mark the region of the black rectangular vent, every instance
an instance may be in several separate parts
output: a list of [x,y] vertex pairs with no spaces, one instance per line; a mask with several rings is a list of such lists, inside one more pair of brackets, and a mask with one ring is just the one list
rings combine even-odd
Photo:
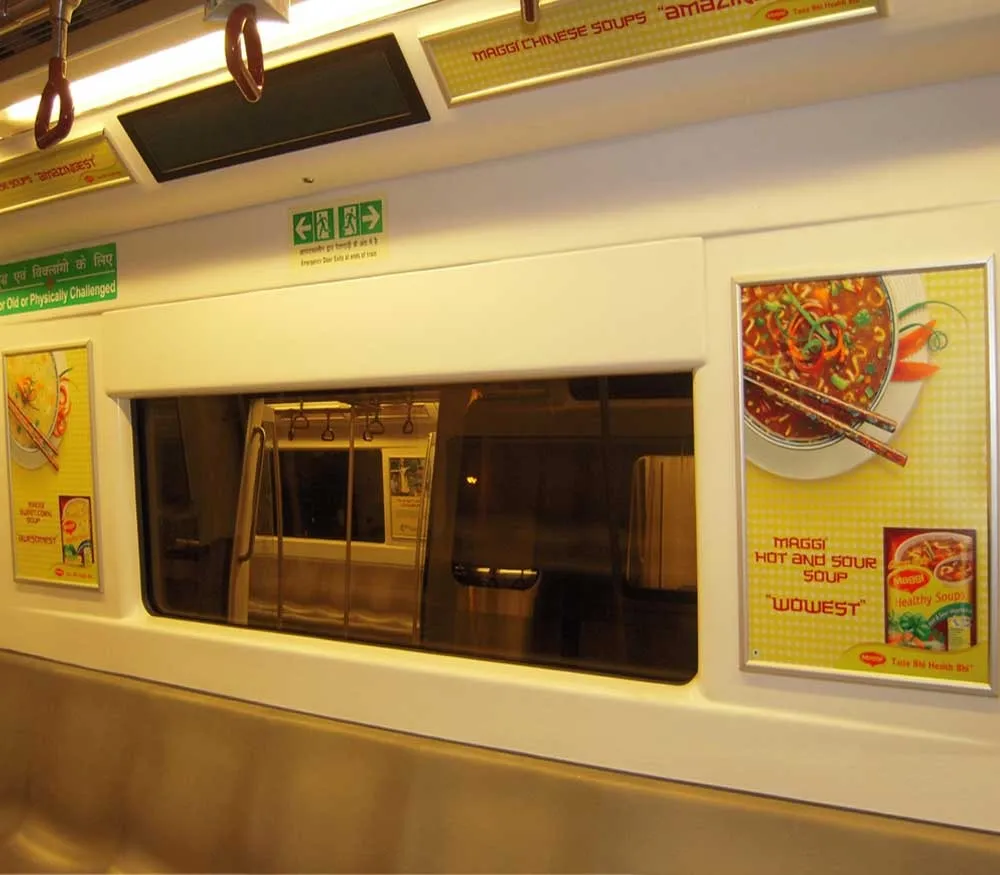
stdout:
[[120,116],[119,120],[156,180],[163,182],[329,143],[429,121],[430,116],[394,35],[388,35],[266,71],[264,93],[258,104],[247,103],[232,81]]

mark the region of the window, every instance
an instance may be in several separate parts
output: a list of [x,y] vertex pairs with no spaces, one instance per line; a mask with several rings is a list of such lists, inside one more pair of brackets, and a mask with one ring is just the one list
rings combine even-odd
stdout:
[[150,610],[163,615],[619,675],[687,682],[698,669],[692,375],[663,374],[651,376],[534,381],[285,395],[154,399],[135,402],[147,597]]

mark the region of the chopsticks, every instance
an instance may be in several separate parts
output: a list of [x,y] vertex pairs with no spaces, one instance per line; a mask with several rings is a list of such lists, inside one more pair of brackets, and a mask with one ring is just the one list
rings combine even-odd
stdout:
[[14,398],[8,393],[7,398],[8,410],[22,427],[55,470],[59,471],[58,452],[48,440],[34,425],[17,404]]
[[889,432],[895,432],[898,424],[893,420],[867,409],[853,405],[798,383],[749,363],[744,363],[744,370],[758,378],[755,382],[765,381],[780,390],[785,394],[789,393],[801,396],[829,409],[852,419],[859,419]]
[[[756,374],[761,370],[751,365],[745,365],[744,379],[758,387],[768,395],[794,410],[812,418],[834,431],[871,452],[904,468],[908,460],[907,455],[884,443],[859,431],[837,419],[770,385]],[[837,405],[852,406],[840,401],[830,406],[837,410]],[[825,396],[821,396],[826,400],[835,401]],[[854,408],[860,412],[862,408]]]

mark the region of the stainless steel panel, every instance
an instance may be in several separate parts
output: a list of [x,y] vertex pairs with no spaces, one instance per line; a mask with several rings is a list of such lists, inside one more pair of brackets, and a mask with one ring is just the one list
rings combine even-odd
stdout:
[[597,872],[855,875],[940,871],[992,875],[1000,870],[1000,836],[671,783],[375,730],[70,667],[0,652],[0,687],[18,707],[0,710],[0,809],[17,810],[17,817],[0,819],[0,872],[114,872]]

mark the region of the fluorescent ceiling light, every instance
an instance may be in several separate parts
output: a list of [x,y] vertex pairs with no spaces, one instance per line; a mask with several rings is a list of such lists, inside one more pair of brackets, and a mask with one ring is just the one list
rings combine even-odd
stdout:
[[[189,41],[70,83],[77,115],[150,93],[186,80],[216,73],[225,69],[224,32],[216,25],[212,31]],[[292,5],[289,24],[262,20],[258,25],[267,56],[310,40],[427,5],[437,0],[303,0]],[[41,96],[30,98],[11,105],[0,113],[2,119],[16,124],[34,122]]]

